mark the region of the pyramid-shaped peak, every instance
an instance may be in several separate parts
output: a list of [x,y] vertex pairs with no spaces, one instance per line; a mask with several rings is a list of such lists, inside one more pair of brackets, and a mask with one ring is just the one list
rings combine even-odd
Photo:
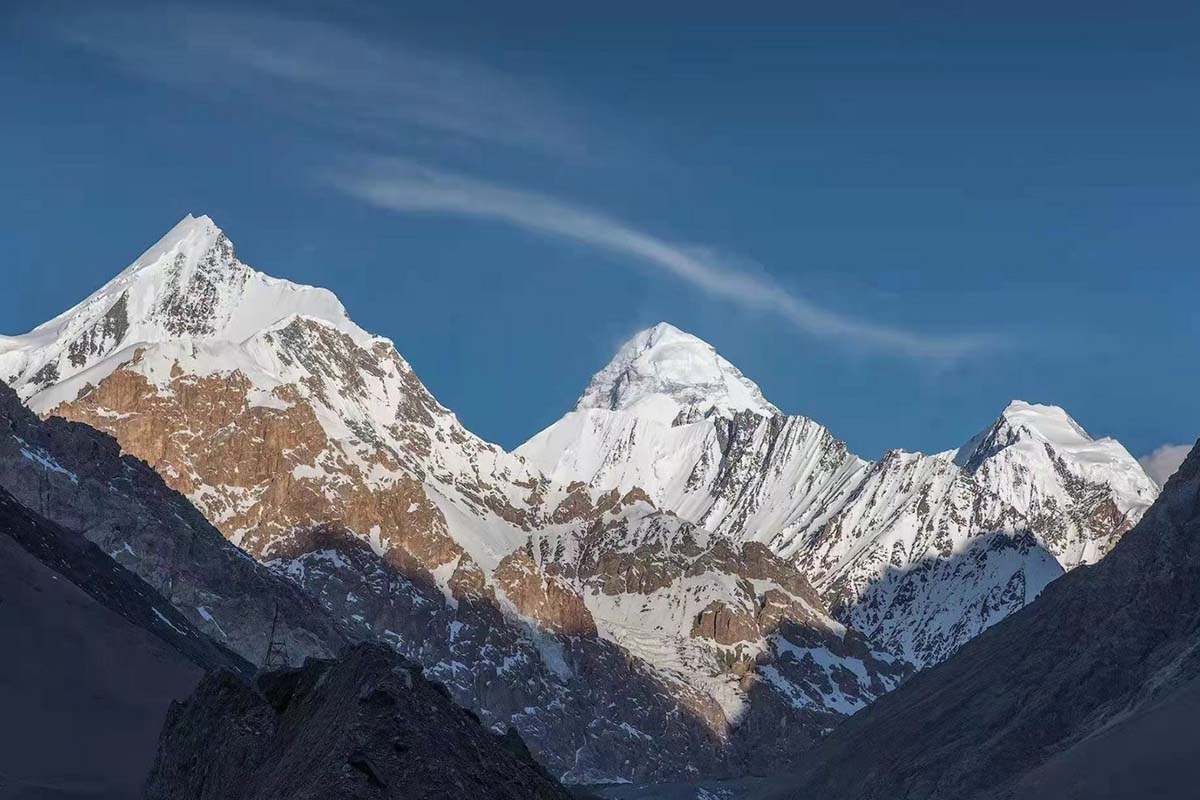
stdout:
[[188,214],[138,257],[135,261],[76,306],[24,335],[0,339],[0,368],[26,399],[54,384],[128,351],[130,347],[183,340],[208,340],[239,344],[277,325],[279,321],[295,316],[321,320],[362,341],[372,337],[352,323],[338,298],[327,290],[266,276],[239,260],[229,239],[209,216]]
[[188,213],[171,229],[166,236],[169,237],[173,234],[184,234],[194,232],[209,232],[220,233],[221,229],[216,224],[208,215],[202,214],[198,216]]
[[1036,404],[1020,400],[1012,400],[1002,412],[997,424],[1006,424],[1037,436],[1053,444],[1064,445],[1077,445],[1093,441],[1092,437],[1062,408],[1054,405]]
[[212,219],[206,215],[195,216],[189,213],[144,252],[117,277],[120,279],[154,266],[169,257],[173,260],[182,254],[184,262],[194,264],[219,245],[227,251],[228,261],[234,261],[236,256],[232,244]]
[[715,412],[725,417],[741,411],[750,411],[766,416],[780,414],[779,410],[764,398],[759,388],[705,341],[666,322],[661,322],[634,335],[622,346],[609,364],[595,375],[576,405],[577,410],[591,409],[630,410],[666,423],[676,420],[682,411],[688,419]]
[[187,337],[239,342],[275,325],[279,320],[292,316],[307,316],[326,321],[356,335],[362,332],[349,321],[344,307],[330,291],[273,278],[240,261],[228,236],[209,216],[188,214],[116,277],[65,316],[78,320],[119,302],[126,309],[130,327],[136,329],[141,341],[154,342]]
[[994,421],[957,451],[954,460],[961,465],[973,469],[1003,449],[1015,446],[1030,447],[1040,451],[1048,444],[1069,451],[1089,447],[1095,441],[1063,408],[1053,405],[1037,404],[1015,399],[1008,403]]

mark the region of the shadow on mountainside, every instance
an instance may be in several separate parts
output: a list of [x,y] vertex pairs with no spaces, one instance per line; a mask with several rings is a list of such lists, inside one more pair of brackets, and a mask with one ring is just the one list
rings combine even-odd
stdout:
[[279,637],[287,642],[294,655],[331,655],[347,643],[335,622],[293,583],[280,578],[225,539],[184,496],[168,487],[160,475],[142,461],[122,452],[120,444],[112,437],[89,426],[55,417],[42,420],[22,404],[10,387],[0,382],[0,484],[21,504],[66,529],[78,532],[161,594],[200,630],[252,663],[260,662],[277,614]]
[[[827,720],[829,715],[809,715],[787,707],[776,693],[751,690],[758,698],[730,730],[711,700],[678,685],[668,688],[665,677],[594,631],[560,635],[534,629],[503,614],[490,588],[465,576],[451,580],[452,597],[447,597],[426,570],[377,555],[360,537],[346,530],[324,527],[295,538],[295,559],[281,553],[274,566],[290,575],[335,616],[356,622],[347,634],[356,639],[385,641],[449,688],[458,702],[474,710],[485,725],[501,729],[513,726],[552,772],[574,782],[602,782],[617,779],[644,782],[695,775],[730,776],[794,763],[795,756],[811,743],[814,718]],[[361,590],[364,584],[372,588],[369,597]]]
[[[444,596],[427,571],[386,562],[346,531],[318,530],[312,535],[326,537],[328,547],[300,559],[306,571],[287,579],[257,562],[222,537],[182,495],[170,489],[152,468],[122,451],[115,439],[86,425],[57,418],[39,420],[6,385],[0,390],[0,483],[23,504],[80,533],[159,592],[195,626],[253,663],[262,663],[278,611],[278,637],[295,663],[307,655],[332,655],[350,642],[379,637],[422,665],[490,725],[515,726],[551,771],[577,781],[616,777],[643,781],[690,774],[697,769],[720,776],[768,766],[772,753],[801,749],[794,740],[810,741],[795,713],[752,711],[728,737],[711,701],[675,686],[667,693],[662,677],[612,643],[592,634],[554,635],[528,629],[505,617],[477,574],[459,574],[454,598]],[[346,569],[327,561],[328,549],[346,559]],[[364,589],[387,600],[374,605]]]
[[[1034,600],[1050,583],[1064,575],[1064,570],[1050,551],[1028,530],[1013,532],[991,532],[974,537],[965,550],[942,556],[928,556],[906,567],[888,566],[865,590],[860,599],[834,605],[833,611],[840,620],[857,630],[877,646],[919,663],[922,653],[932,660],[924,663],[925,668],[945,660],[967,642]],[[833,585],[830,593],[853,597],[852,588]]]
[[77,533],[41,518],[0,489],[0,623],[5,653],[0,668],[0,797],[33,800],[80,798],[122,800],[138,795],[154,754],[156,741],[170,701],[187,696],[207,669],[224,668],[247,676],[254,669],[236,655],[213,644],[161,596]]
[[458,800],[467,796],[484,800],[567,800],[571,796],[533,759],[518,735],[489,733],[474,714],[453,704],[445,688],[426,679],[420,666],[404,661],[389,647],[378,643],[357,645],[333,660],[308,659],[303,667],[261,674],[253,686],[226,672],[208,675],[188,701],[172,704],[146,792],[146,800],[323,800],[330,798],[373,800]]
[[[796,708],[757,679],[742,682],[749,701],[743,714],[729,725],[712,699],[675,684],[618,646],[583,628],[569,634],[549,634],[506,616],[478,571],[455,572],[449,597],[421,566],[376,555],[367,543],[346,529],[322,528],[302,533],[294,553],[280,553],[272,572],[226,541],[183,496],[173,491],[143,462],[123,454],[115,439],[88,426],[55,418],[43,422],[26,409],[7,387],[0,387],[0,423],[9,435],[0,437],[0,483],[25,504],[87,537],[165,596],[192,624],[253,662],[260,663],[278,610],[279,636],[293,660],[338,652],[349,642],[380,639],[423,667],[492,728],[515,727],[550,771],[575,782],[618,779],[645,782],[702,775],[716,777],[773,772],[800,764],[799,757],[813,742],[814,727],[833,727],[837,718]],[[801,641],[806,632],[780,629],[779,633]],[[795,654],[784,654],[776,664],[785,670]]]
[[1106,558],[1093,567],[1081,567],[1049,585],[1038,600],[966,644],[953,658],[914,677],[908,684],[845,723],[809,755],[781,798],[961,798],[1008,793],[1021,774],[1046,762],[1105,726],[1118,722],[1200,674],[1200,450],[1197,446],[1165,488],[1157,502]]
[[[959,607],[962,596],[947,597],[944,609],[935,603],[929,615],[930,631],[937,631],[938,616],[953,608],[954,621],[942,638],[919,640],[918,644],[947,652],[948,662],[920,671],[897,690],[839,724],[826,739],[794,757],[801,777],[786,775],[786,771],[750,770],[751,777],[725,782],[708,780],[600,788],[597,793],[616,799],[676,798],[689,800],[726,795],[737,799],[786,798],[809,800],[876,798],[892,800],[934,796],[959,799],[958,784],[947,794],[930,794],[919,778],[936,774],[962,750],[971,750],[996,732],[972,723],[953,724],[943,736],[939,727],[943,717],[953,717],[960,705],[969,704],[972,697],[941,698],[944,680],[936,677],[960,661],[974,645],[968,642],[962,655],[955,655],[960,637],[989,639],[991,626],[1004,627],[1004,619],[1036,599],[1038,588],[1046,595],[1055,584],[1028,582],[1024,571],[1029,564],[1053,565],[1057,568],[1044,578],[1063,574],[1053,556],[1029,533],[980,535],[966,551],[943,558],[926,558],[910,569],[888,569],[879,582],[896,584],[889,602],[870,609],[882,624],[908,613],[907,604],[920,592],[937,583],[936,577],[958,576],[964,582],[974,576],[982,584],[991,585],[995,572],[989,572],[989,562],[1010,573],[1010,580],[998,582],[994,590],[966,596],[969,602]],[[929,703],[937,703],[938,714],[877,736],[875,718],[912,692],[923,693],[921,703],[911,703],[885,718],[895,721],[927,711]],[[997,717],[1018,712],[1024,699],[1035,697],[1036,685],[1019,692]],[[884,782],[882,777],[900,768],[913,777],[914,784]],[[993,656],[985,656],[960,672],[967,680]],[[836,770],[846,786],[823,778],[825,769]],[[867,737],[844,733],[862,726],[871,732]],[[928,742],[937,736],[927,755],[924,745],[913,745],[914,740]],[[991,697],[989,685],[975,688],[986,698]],[[1046,664],[1064,655],[1057,652],[1039,661]],[[946,688],[947,695],[955,692],[953,679]],[[1062,767],[1053,774],[1061,781]],[[908,759],[918,765],[906,769]],[[1003,726],[1001,718],[990,726]],[[781,658],[795,661],[790,653]],[[985,779],[979,786],[991,786]]]

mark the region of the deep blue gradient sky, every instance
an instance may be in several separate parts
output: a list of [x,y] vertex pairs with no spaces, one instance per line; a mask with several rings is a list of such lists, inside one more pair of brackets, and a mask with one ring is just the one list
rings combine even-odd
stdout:
[[212,4],[172,7],[28,2],[0,10],[0,176],[0,244],[3,248],[0,332],[21,333],[76,302],[121,269],[187,212],[210,214],[228,233],[245,261],[268,273],[334,289],[359,325],[393,339],[437,397],[482,436],[512,447],[561,415],[626,336],[663,318],[710,341],[785,411],[813,416],[865,457],[893,447],[934,451],[959,445],[1015,397],[1062,405],[1094,434],[1116,435],[1137,455],[1200,434],[1200,276],[1200,8],[1194,4],[1009,4],[987,11],[888,4],[837,14],[826,9],[708,11],[693,4],[607,4],[594,9],[440,2],[424,10],[318,3],[239,10]]

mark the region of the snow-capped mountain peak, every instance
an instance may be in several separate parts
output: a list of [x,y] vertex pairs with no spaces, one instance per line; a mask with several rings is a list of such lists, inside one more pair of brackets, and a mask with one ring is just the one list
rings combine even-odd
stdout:
[[1015,399],[1010,401],[991,425],[974,436],[961,447],[945,454],[962,467],[972,469],[1001,449],[1021,443],[1037,448],[1047,443],[1058,444],[1069,447],[1081,445],[1093,441],[1086,431],[1060,406],[1037,404]]
[[166,257],[178,253],[183,253],[187,262],[193,267],[205,254],[209,252],[224,233],[208,215],[195,216],[189,213],[140,256],[119,275],[118,279],[129,276],[157,264]]
[[1125,447],[1111,437],[1094,438],[1061,407],[1015,400],[1010,402],[993,425],[976,435],[952,455],[956,464],[977,475],[982,470],[1015,471],[1012,478],[1022,484],[1021,475],[1028,475],[1034,484],[1045,482],[1041,493],[1047,493],[1051,484],[1061,494],[1061,487],[1071,483],[1067,476],[1111,490],[1113,501],[1121,513],[1142,512],[1157,495],[1156,487]]
[[[231,240],[209,217],[188,215],[114,278],[71,309],[22,336],[0,338],[0,377],[15,387],[22,398],[41,411],[50,406],[34,398],[45,390],[88,372],[87,381],[93,384],[130,358],[139,345],[186,341],[243,342],[291,317],[307,317],[325,322],[361,342],[372,338],[351,322],[341,302],[329,291],[267,276],[240,261]],[[55,391],[53,402],[70,399]]]
[[764,398],[759,388],[706,342],[665,322],[639,332],[625,343],[607,366],[595,375],[576,405],[575,410],[599,409],[635,411],[640,416],[669,424],[678,419],[689,421],[715,413],[722,416],[730,416],[741,411],[751,411],[763,416],[779,415],[779,410]]
[[1066,447],[1076,446],[1093,441],[1086,431],[1060,406],[1030,403],[1022,400],[1014,399],[1003,410],[998,421],[1056,445]]

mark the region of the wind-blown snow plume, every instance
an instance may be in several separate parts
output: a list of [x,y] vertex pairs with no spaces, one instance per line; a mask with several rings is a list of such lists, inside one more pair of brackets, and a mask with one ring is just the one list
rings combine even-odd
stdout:
[[777,314],[807,334],[916,357],[951,360],[993,344],[991,339],[980,336],[936,337],[847,316],[819,307],[805,298],[788,291],[766,277],[731,268],[700,248],[683,246],[638,229],[603,214],[580,208],[546,195],[519,190],[424,166],[407,160],[380,158],[329,173],[328,179],[337,189],[374,205],[394,211],[450,214],[498,221],[527,230],[556,236],[634,259],[661,270],[712,295],[733,301],[749,309]]

